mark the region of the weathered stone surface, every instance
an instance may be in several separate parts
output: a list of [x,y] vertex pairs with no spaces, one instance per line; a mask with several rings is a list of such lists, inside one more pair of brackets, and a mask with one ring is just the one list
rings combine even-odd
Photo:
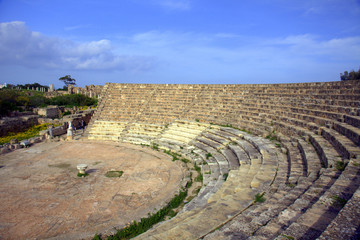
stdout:
[[[109,144],[82,142],[58,142],[54,143],[41,143],[27,149],[18,150],[0,157],[0,203],[0,239],[40,239],[54,237],[58,239],[73,239],[90,238],[97,232],[105,232],[116,227],[121,227],[133,220],[137,220],[158,209],[166,202],[170,200],[178,190],[183,176],[182,168],[177,164],[171,161],[167,155],[144,148],[127,144]],[[86,171],[89,175],[84,178],[77,177],[76,165],[85,162],[89,167]],[[105,173],[110,170],[120,170],[125,172],[120,178],[106,178]]]

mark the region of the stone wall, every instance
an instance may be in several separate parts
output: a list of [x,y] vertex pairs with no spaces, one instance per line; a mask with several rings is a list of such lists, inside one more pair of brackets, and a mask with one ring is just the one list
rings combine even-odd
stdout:
[[13,133],[21,132],[34,125],[38,124],[38,120],[39,116],[37,115],[30,115],[28,116],[24,116],[8,118],[7,117],[0,120],[0,136],[4,136],[8,134],[10,132],[15,132]]
[[97,98],[101,97],[101,93],[103,88],[103,86],[99,85],[93,85],[85,86],[84,88],[78,87],[74,87],[73,85],[69,85],[68,88],[68,94],[82,94],[92,98]]
[[46,98],[51,98],[59,96],[62,96],[68,94],[68,92],[66,91],[54,91],[50,92],[45,92],[44,95]]
[[34,113],[39,114],[37,115],[43,116],[47,118],[58,118],[63,111],[64,107],[61,108],[57,106],[49,106],[45,108],[36,108],[34,109]]
[[71,121],[74,127],[75,126],[78,130],[79,124],[79,122],[84,121],[86,125],[88,125],[93,114],[95,110],[94,109],[90,109],[90,110],[81,111],[81,112],[75,114],[69,115],[63,117],[63,123]]

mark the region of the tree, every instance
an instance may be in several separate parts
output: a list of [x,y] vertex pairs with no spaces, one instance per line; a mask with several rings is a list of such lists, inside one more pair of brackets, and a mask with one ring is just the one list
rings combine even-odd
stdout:
[[72,78],[71,77],[70,75],[66,75],[66,76],[59,78],[59,80],[64,82],[65,86],[63,86],[67,88],[69,84],[70,85],[76,85],[76,80]]
[[355,72],[354,70],[350,71],[352,72],[344,71],[344,74],[340,73],[340,79],[341,81],[352,80],[360,80],[360,69],[359,67],[359,71]]

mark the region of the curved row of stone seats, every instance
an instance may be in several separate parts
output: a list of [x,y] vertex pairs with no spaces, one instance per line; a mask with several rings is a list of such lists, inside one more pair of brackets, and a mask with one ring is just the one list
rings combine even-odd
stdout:
[[[263,189],[269,188],[276,175],[276,170],[278,166],[278,152],[274,144],[268,141],[247,134],[235,129],[227,128],[219,128],[215,127],[215,131],[224,132],[222,135],[232,136],[228,142],[224,142],[223,148],[228,147],[230,142],[238,141],[244,143],[245,141],[249,144],[241,150],[245,151],[241,156],[254,156],[257,150],[257,155],[255,158],[242,161],[243,164],[236,170],[229,170],[227,179],[217,191],[213,191],[213,185],[203,187],[198,196],[194,199],[174,218],[162,223],[154,229],[136,238],[139,239],[196,239],[209,232],[220,224],[250,205],[253,200],[255,195]],[[202,151],[203,160],[220,159],[213,156],[213,154],[218,151],[213,147],[197,142],[197,138],[190,143],[204,150],[197,150],[197,152]],[[249,149],[252,144],[251,153],[246,153],[245,148]],[[215,132],[214,130],[207,129],[205,133]],[[211,153],[212,157],[206,157],[206,153]]]
[[134,123],[129,123],[124,130],[121,136],[122,141],[136,144],[140,144],[151,145],[152,142],[164,131],[165,127],[161,125],[155,124],[138,123],[132,122]]
[[[266,203],[259,206],[253,206],[227,224],[218,231],[208,235],[205,239],[244,239],[273,239],[279,235],[280,239],[315,239],[326,227],[341,208],[339,205],[339,199],[348,200],[357,188],[360,180],[358,175],[359,165],[355,164],[358,168],[347,167],[342,174],[331,169],[323,169],[323,173],[315,178],[303,178],[301,182],[297,185],[291,186],[284,190],[278,190]],[[352,159],[351,162],[353,165],[356,159]]]
[[94,121],[89,131],[88,132],[88,139],[95,140],[104,140],[119,141],[122,132],[125,128],[127,123],[123,122],[111,121],[105,121],[98,120]]
[[[237,236],[243,236],[245,239],[245,236],[250,236],[254,233],[250,231],[251,232],[244,233],[244,235],[240,234],[242,233],[237,233],[237,235],[235,234]],[[248,217],[245,222],[241,222],[242,227],[246,222],[250,221],[249,220]],[[262,218],[267,216],[266,213],[266,212],[260,211],[266,214],[264,214],[263,213]],[[260,235],[256,237],[253,239],[257,239],[260,238]],[[229,231],[231,232],[235,232],[237,231],[233,229],[233,230]],[[219,237],[219,236],[214,237],[217,239],[222,239],[220,238]],[[264,236],[264,239],[268,239],[269,238],[266,238],[270,236],[266,236],[265,238]],[[239,224],[241,223],[237,222],[237,226],[239,226]],[[305,152],[304,150],[302,154],[306,153]],[[314,154],[311,151],[309,152],[312,154]],[[288,197],[289,195],[290,194],[285,195]],[[320,167],[318,166],[317,168],[319,169]],[[259,220],[254,220],[255,222]],[[307,145],[302,144],[305,146]],[[304,147],[301,148],[304,149]],[[265,210],[267,208],[266,206]],[[308,153],[307,155],[309,155]],[[282,200],[281,202],[283,202]],[[235,223],[234,225],[236,225]],[[240,239],[242,239],[241,237]],[[283,143],[283,140],[282,141]]]
[[136,119],[139,121],[145,121],[150,122],[154,121],[159,122],[165,124],[173,121],[174,120],[179,119],[179,117],[194,100],[194,94],[200,91],[200,86],[194,85],[191,89],[186,85],[180,85],[176,84],[172,85],[166,85],[157,85],[156,91],[149,100],[149,103],[145,109],[144,107],[142,114]]
[[209,127],[209,124],[205,124],[201,123],[188,121],[184,120],[175,120],[172,124],[166,125],[165,129],[163,133],[159,138],[158,141],[159,143],[163,142],[163,144],[165,143],[176,144],[180,146],[182,145],[186,145],[191,141],[196,138],[199,134],[207,128]]
[[[266,115],[265,119],[263,118],[260,119],[252,113],[250,113],[254,116],[249,117],[246,111],[241,111],[242,115],[242,119],[240,120],[246,119],[255,122],[260,122],[266,125],[281,125],[278,127],[282,127],[286,124],[290,128],[294,128],[298,133],[302,127],[304,133],[306,130],[306,128],[311,129],[314,131],[322,130],[323,132],[327,132],[328,138],[336,139],[336,135],[339,138],[343,138],[343,141],[331,141],[332,144],[334,144],[334,148],[344,157],[347,158],[346,156],[354,155],[358,154],[358,148],[353,144],[346,140],[343,136],[338,134],[330,129],[328,129],[318,126],[312,122],[308,122],[288,117],[286,118],[279,116],[267,114]],[[355,129],[354,131],[360,132],[359,129]],[[339,144],[345,141],[346,144]],[[306,135],[311,135],[308,131]]]
[[[285,229],[284,225],[280,232],[276,232],[277,239],[281,239],[285,236],[290,236],[296,239],[314,239],[320,236],[333,221],[344,206],[348,200],[350,200],[354,194],[359,188],[360,181],[359,172],[360,168],[359,159],[351,159],[350,163],[340,175],[337,179],[339,173],[335,174],[334,171],[328,170],[323,173],[319,178],[327,178],[327,180],[321,180],[327,184],[326,191],[323,187],[321,191],[325,193],[320,196],[316,197],[317,201],[304,209],[302,209],[304,203],[300,202],[307,200],[305,196],[297,200],[299,203],[292,206],[288,212],[284,212],[283,216],[290,214],[293,215],[287,224]],[[352,219],[358,222],[358,215]],[[336,239],[336,237],[332,235],[332,239]],[[334,228],[333,232],[337,232]]]
[[184,207],[179,214],[186,211],[205,206],[210,196],[219,189],[222,185],[224,181],[224,177],[221,173],[220,165],[218,163],[215,158],[210,158],[206,157],[207,152],[202,151],[204,150],[199,149],[194,146],[189,146],[188,150],[192,151],[186,155],[190,157],[190,159],[194,160],[197,166],[201,166],[201,169],[203,177],[203,185],[200,190],[197,196],[184,206]]
[[[360,224],[360,210],[359,206],[360,198],[360,188],[359,188],[348,201],[344,207],[330,224],[320,236],[318,239],[322,240],[339,239],[360,239],[360,232],[359,228]],[[352,221],[348,221],[349,218]]]
[[[188,97],[194,101],[182,102],[177,100],[180,96],[170,102],[167,108],[175,108],[180,104],[188,105],[183,107],[166,120],[185,118],[193,121],[197,119],[203,123],[229,124],[264,137],[273,132],[280,133],[291,138],[280,136],[282,147],[287,150],[288,161],[282,161],[278,168],[278,174],[267,194],[269,200],[264,204],[249,207],[236,218],[243,218],[251,221],[236,222],[235,218],[228,223],[235,225],[240,224],[245,226],[239,230],[239,236],[254,236],[261,238],[268,236],[276,236],[284,229],[292,229],[299,225],[305,229],[298,217],[304,212],[309,211],[309,216],[313,214],[320,198],[325,198],[341,185],[339,179],[351,176],[348,169],[351,164],[359,155],[359,113],[360,99],[358,91],[360,83],[338,82],[338,83],[271,85],[235,85],[201,86],[194,95]],[[216,129],[207,130],[200,138],[208,138],[205,142],[197,142],[210,147],[225,142],[215,133]],[[128,118],[134,121],[141,119],[151,122],[156,122],[156,117],[146,117],[142,108],[150,106],[156,111],[156,101],[149,101],[140,107],[137,116]],[[212,152],[216,153],[224,159],[229,159],[236,154],[233,145],[229,144],[225,147],[213,148]],[[225,191],[226,185],[222,185],[219,191],[211,196],[219,203],[216,197],[223,195],[230,199],[236,199],[231,182],[229,181],[230,188]],[[181,214],[183,220],[191,217],[196,222],[199,215],[206,216],[205,212],[198,210],[199,212],[189,211],[187,216]],[[340,162],[346,164],[350,161],[343,173],[334,175],[335,165]],[[240,162],[239,170],[229,170],[230,180],[239,177],[234,171],[245,171],[247,165]],[[168,231],[188,229],[186,224],[182,223]],[[180,146],[186,146],[185,141],[179,141],[172,149],[182,150]],[[331,221],[332,217],[322,228],[316,227],[316,234],[324,230]],[[169,95],[158,92],[156,97],[161,98]],[[224,149],[231,149],[234,154],[225,154]],[[252,102],[259,103],[259,108],[249,105]],[[352,196],[352,190],[346,193],[347,199]],[[182,93],[191,95],[193,93],[190,89]],[[288,219],[291,215],[297,213],[293,221]],[[158,119],[166,112],[159,111]],[[201,152],[206,159],[207,149]],[[262,183],[264,179],[258,179],[256,183]],[[162,91],[166,91],[166,87],[161,85]],[[230,235],[235,236],[234,232],[227,231]],[[268,212],[265,208],[273,205]],[[183,221],[179,218],[172,223]],[[278,220],[267,221],[273,217]],[[358,184],[355,180],[351,180],[354,184]],[[210,209],[212,205],[204,205]],[[200,224],[199,229],[205,227]],[[152,93],[156,94],[156,88]],[[326,106],[332,104],[336,106]]]

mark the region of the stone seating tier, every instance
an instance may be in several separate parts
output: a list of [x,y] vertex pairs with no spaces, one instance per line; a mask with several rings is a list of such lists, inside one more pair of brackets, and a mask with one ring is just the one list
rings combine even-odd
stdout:
[[[155,143],[162,149],[175,151],[200,165],[204,180],[204,184],[199,193],[176,217],[159,225],[137,238],[144,239],[192,239],[202,237],[206,239],[219,239],[242,238],[264,239],[288,236],[298,238],[310,238],[329,235],[333,230],[329,227],[338,224],[342,212],[351,210],[351,205],[331,206],[334,211],[329,211],[329,203],[336,199],[344,199],[353,204],[359,180],[358,173],[360,144],[360,81],[348,81],[344,82],[261,85],[162,85],[140,84],[107,84],[103,91],[110,93],[100,100],[98,110],[93,116],[86,133],[88,138],[109,139],[149,145]],[[255,194],[265,192],[266,200],[263,204],[253,203]],[[125,123],[120,127],[105,127],[96,121],[120,122]],[[109,129],[115,129],[118,133],[111,135]],[[345,171],[338,170],[345,165]],[[239,129],[252,133],[247,134]],[[273,141],[265,140],[265,136]]]

